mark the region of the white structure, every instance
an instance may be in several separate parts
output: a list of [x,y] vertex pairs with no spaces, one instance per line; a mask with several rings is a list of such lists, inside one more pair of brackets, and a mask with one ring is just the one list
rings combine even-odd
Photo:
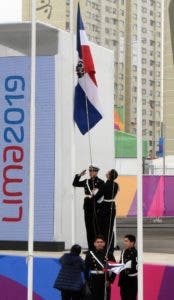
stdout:
[[[73,241],[80,243],[82,246],[86,246],[86,236],[83,215],[83,200],[84,196],[83,189],[76,188],[75,194],[72,185],[74,175],[84,169],[87,169],[90,163],[89,147],[88,142],[88,135],[81,135],[77,127],[75,128],[72,120],[73,112],[73,79],[74,75],[73,71],[75,67],[70,51],[72,44],[72,38],[69,34],[59,30],[59,38],[57,62],[58,85],[57,106],[56,112],[57,114],[57,131],[56,172],[56,185],[55,201],[56,205],[55,216],[55,240],[64,240],[66,243],[66,247],[69,247]],[[101,169],[99,176],[105,179],[105,174],[107,170],[114,167],[114,129],[113,125],[114,91],[114,59],[113,52],[102,47],[92,44],[92,52],[96,69],[96,77],[99,89],[99,93],[103,107],[104,117],[91,131],[91,137],[93,160]],[[73,234],[73,214],[75,223],[75,230]]]
[[164,175],[162,174],[169,175],[174,175],[174,156],[172,155],[167,155],[169,156],[162,157],[155,159],[146,161],[149,172],[149,175]]
[[[76,79],[75,69],[76,63],[75,45],[74,38],[71,34],[46,25],[41,23],[37,23],[37,47],[36,52],[38,56],[50,55],[55,57],[55,169],[54,212],[53,219],[54,217],[53,241],[65,241],[65,247],[69,248],[73,242],[77,242],[86,247],[86,236],[83,217],[83,189],[76,189],[75,194],[72,185],[74,175],[84,169],[87,169],[90,162],[88,139],[88,135],[82,136],[79,131],[74,125],[73,120],[73,99],[74,87]],[[113,114],[114,110],[114,56],[112,51],[96,45],[92,44],[91,47],[96,69],[96,77],[99,89],[99,93],[103,107],[104,117],[91,131],[91,137],[93,160],[101,169],[99,176],[105,179],[105,174],[107,170],[115,167],[114,152],[114,118]],[[30,23],[18,23],[16,24],[4,24],[0,25],[0,56],[15,56],[30,55],[30,39],[31,27]]]

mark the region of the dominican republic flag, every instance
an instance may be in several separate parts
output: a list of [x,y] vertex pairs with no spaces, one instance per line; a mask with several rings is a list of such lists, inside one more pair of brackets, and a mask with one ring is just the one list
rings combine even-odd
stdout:
[[78,83],[75,88],[74,105],[74,120],[79,128],[80,131],[83,135],[96,125],[102,118],[100,103],[98,96],[98,89],[96,80],[95,75],[95,69],[90,49],[88,40],[83,23],[80,12],[80,7],[78,3],[77,22],[77,48],[79,60],[76,69],[78,77]]

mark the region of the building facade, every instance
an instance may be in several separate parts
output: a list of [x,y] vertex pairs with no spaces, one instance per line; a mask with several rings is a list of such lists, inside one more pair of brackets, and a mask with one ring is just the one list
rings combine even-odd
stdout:
[[173,102],[174,96],[174,20],[174,0],[164,0],[164,26],[165,30],[164,35],[164,67],[163,71],[164,77],[163,84],[164,84],[163,88],[164,112],[164,124],[165,146],[165,155],[174,155],[174,100]]
[[[124,111],[123,116],[123,122],[125,127],[125,131],[132,134],[136,134],[136,114],[138,102],[137,95],[137,45],[140,41],[137,40],[137,4],[137,0],[125,1],[127,0],[81,0],[80,3],[82,15],[85,23],[85,27],[90,41],[113,50],[115,54],[115,83],[114,85],[116,109]],[[158,150],[158,145],[161,134],[161,40],[161,0],[141,0],[142,10],[142,39],[141,43],[142,47],[142,76],[143,126],[143,139],[148,142],[148,151],[150,157],[155,157]],[[49,21],[47,14],[47,22],[60,28],[67,30],[70,28],[70,0],[63,1],[61,0],[52,0],[52,12],[55,11]],[[44,21],[46,17],[45,9],[40,6],[43,1],[37,1],[37,7],[38,19]],[[29,0],[24,0],[23,13],[24,19],[26,19]],[[76,16],[77,0],[74,0],[74,25],[76,21]]]

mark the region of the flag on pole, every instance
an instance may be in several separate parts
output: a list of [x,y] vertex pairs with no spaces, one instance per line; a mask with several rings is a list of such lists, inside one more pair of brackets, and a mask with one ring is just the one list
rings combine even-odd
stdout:
[[78,5],[77,18],[77,39],[78,63],[76,69],[78,77],[78,82],[75,88],[74,105],[74,119],[81,133],[84,134],[92,128],[102,119],[102,115],[100,103],[98,95],[98,89],[97,82],[95,76],[95,69],[90,49],[89,43],[81,16],[79,3]]

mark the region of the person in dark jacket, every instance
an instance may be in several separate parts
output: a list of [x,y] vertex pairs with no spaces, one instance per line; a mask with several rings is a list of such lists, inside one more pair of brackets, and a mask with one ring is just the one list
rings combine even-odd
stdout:
[[106,246],[112,253],[114,250],[114,235],[113,230],[114,222],[116,215],[116,211],[115,198],[119,188],[117,182],[115,182],[115,181],[118,176],[118,174],[116,170],[112,169],[106,173],[107,180],[104,185],[102,185],[97,193],[91,198],[96,202],[97,210],[97,217],[99,229],[99,234],[103,235],[106,241]]
[[80,187],[84,188],[84,193],[85,195],[83,209],[84,207],[84,215],[86,231],[87,237],[88,247],[91,251],[94,247],[94,242],[95,236],[99,233],[98,231],[98,227],[96,215],[96,209],[95,202],[91,201],[91,197],[103,186],[104,182],[104,181],[97,176],[98,174],[99,169],[96,165],[93,165],[89,166],[89,173],[90,179],[86,179],[82,180],[80,178],[86,174],[86,170],[82,171],[80,174],[76,174],[73,182],[73,186],[76,187]]
[[107,271],[108,260],[112,261],[116,261],[112,253],[106,251],[104,237],[100,236],[97,236],[95,240],[94,245],[95,250],[93,251],[88,251],[85,261],[86,269],[85,274],[85,278],[87,281],[91,290],[92,294],[92,300],[106,300],[104,299],[110,300],[111,288],[111,282],[112,284],[115,278],[115,274]]
[[75,244],[76,245],[73,245],[69,253],[64,254],[60,259],[61,267],[60,271],[58,275],[54,284],[54,288],[59,289],[61,292],[62,300],[81,300],[81,294],[84,282],[83,277],[82,275],[85,269],[85,265],[83,260],[80,256],[81,251],[81,247],[79,245]]
[[121,299],[124,300],[136,300],[137,298],[138,283],[137,278],[137,251],[135,247],[135,245],[136,239],[134,235],[129,234],[124,237],[124,249],[121,254],[120,263],[127,263],[128,261],[132,261],[131,262],[130,268],[128,268],[120,272],[118,284],[120,287],[120,291]]

